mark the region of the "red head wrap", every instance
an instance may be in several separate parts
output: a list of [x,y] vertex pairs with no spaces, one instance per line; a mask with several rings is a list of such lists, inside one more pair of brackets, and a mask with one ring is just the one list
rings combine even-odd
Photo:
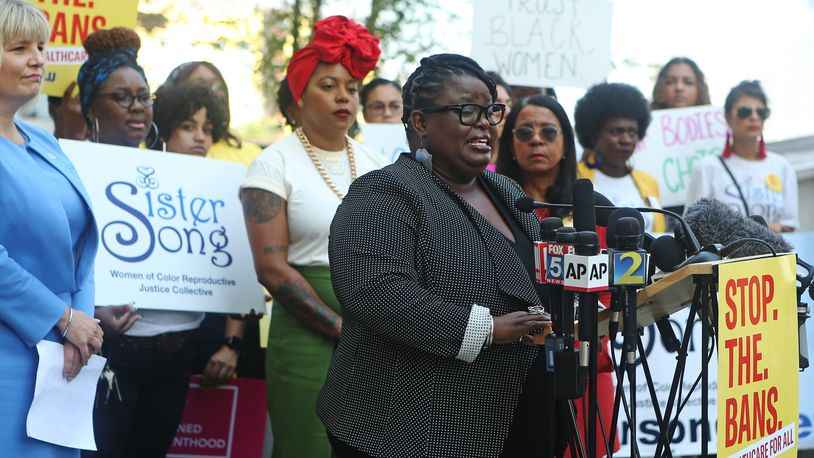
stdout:
[[333,64],[340,63],[356,79],[363,79],[377,64],[381,51],[379,45],[379,39],[369,33],[365,27],[343,16],[332,16],[319,21],[315,24],[312,39],[308,45],[294,53],[287,67],[287,81],[295,102],[299,102],[311,76],[320,62]]

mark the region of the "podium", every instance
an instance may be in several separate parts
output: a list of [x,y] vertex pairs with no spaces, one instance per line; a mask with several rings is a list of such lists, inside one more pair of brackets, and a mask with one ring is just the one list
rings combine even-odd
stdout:
[[[757,456],[770,450],[786,453],[796,450],[796,424],[799,412],[797,377],[796,262],[796,254],[777,254],[692,264],[659,277],[651,284],[637,292],[637,326],[645,327],[686,308],[690,310],[668,400],[662,416],[644,355],[639,356],[651,389],[650,393],[659,424],[660,440],[655,456],[671,456],[669,446],[678,417],[670,418],[680,402],[678,388],[683,379],[687,349],[690,342],[692,325],[698,317],[702,328],[702,353],[706,362],[714,347],[718,353],[718,398],[711,403],[709,397],[709,376],[707,364],[701,366],[702,425],[709,425],[709,405],[717,406],[717,454],[724,456]],[[607,335],[611,311],[604,310],[599,313],[598,326],[600,335]],[[711,431],[705,426],[701,428],[701,455],[707,457]]]

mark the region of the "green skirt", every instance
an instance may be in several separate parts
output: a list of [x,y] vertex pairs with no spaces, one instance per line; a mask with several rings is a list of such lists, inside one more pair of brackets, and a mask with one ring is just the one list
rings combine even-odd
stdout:
[[[280,304],[274,304],[271,313],[268,346],[266,354],[267,399],[273,434],[273,458],[330,458],[331,450],[324,426],[316,415],[316,403],[319,392],[326,378],[335,344],[322,336],[316,334],[304,326]],[[335,311],[341,314],[341,307],[332,289],[329,267],[296,267],[325,303]]]

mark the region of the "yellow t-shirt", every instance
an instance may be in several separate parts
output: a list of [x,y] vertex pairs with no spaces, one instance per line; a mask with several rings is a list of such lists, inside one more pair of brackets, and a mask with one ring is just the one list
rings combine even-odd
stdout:
[[251,164],[254,160],[262,151],[258,145],[244,141],[242,143],[242,148],[237,148],[229,145],[224,138],[217,143],[212,145],[206,157],[211,159],[215,159],[239,163],[247,166]]

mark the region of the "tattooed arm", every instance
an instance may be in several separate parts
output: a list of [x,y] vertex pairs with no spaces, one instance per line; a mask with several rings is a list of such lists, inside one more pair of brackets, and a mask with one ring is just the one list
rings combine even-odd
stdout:
[[289,232],[285,200],[276,194],[258,189],[248,188],[242,190],[240,194],[247,229],[254,259],[255,267],[259,281],[271,294],[276,302],[284,307],[309,329],[332,340],[338,339],[341,332],[342,318],[323,302],[315,291],[299,272],[288,264],[287,259],[289,240]]

